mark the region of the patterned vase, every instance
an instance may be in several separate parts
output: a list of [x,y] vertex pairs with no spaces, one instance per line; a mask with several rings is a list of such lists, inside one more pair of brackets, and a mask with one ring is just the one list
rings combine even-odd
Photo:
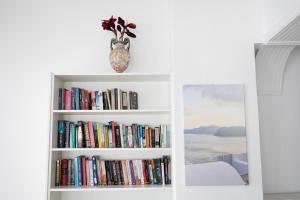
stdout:
[[[125,71],[127,69],[130,59],[130,55],[129,51],[130,47],[130,40],[127,38],[126,38],[122,41],[121,41],[114,39],[111,40],[111,50],[109,60],[110,58],[110,63],[112,67],[117,73],[121,73]],[[127,48],[126,46],[127,44]]]

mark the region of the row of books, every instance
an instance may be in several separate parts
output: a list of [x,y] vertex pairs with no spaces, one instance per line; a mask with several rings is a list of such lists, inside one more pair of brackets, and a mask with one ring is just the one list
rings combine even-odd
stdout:
[[77,123],[63,120],[58,120],[57,147],[60,148],[166,148],[169,144],[169,129],[167,125],[160,125],[155,127],[147,126],[149,125],[135,124],[127,125],[111,121],[106,124],[104,123],[88,121],[78,121]]
[[89,158],[85,156],[80,156],[73,159],[64,159],[56,161],[55,186],[86,186],[109,185],[137,185],[160,184],[171,184],[171,163],[170,156],[164,156],[160,158],[148,160],[102,160],[97,156],[93,156]]
[[118,88],[109,89],[101,91],[102,90],[96,91],[90,91],[79,88],[73,87],[69,90],[64,88],[58,88],[58,110],[126,110],[131,109],[135,110],[138,109],[138,93],[133,91],[128,91],[122,90]]

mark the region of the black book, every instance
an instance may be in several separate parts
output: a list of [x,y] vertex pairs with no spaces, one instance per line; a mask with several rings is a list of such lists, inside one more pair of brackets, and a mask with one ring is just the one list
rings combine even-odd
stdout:
[[121,139],[120,130],[120,126],[119,125],[115,125],[116,139],[116,146],[117,148],[121,148],[122,147],[121,144]]
[[119,107],[118,106],[118,89],[116,88],[114,88],[114,96],[115,104],[114,102],[115,108],[116,111]]
[[106,91],[103,91],[103,109],[105,110],[109,110],[108,96]]
[[164,167],[163,171],[164,169],[164,176],[165,184],[169,184],[168,175],[168,160],[167,156],[163,156],[162,161],[163,159]]
[[60,88],[58,90],[58,110],[62,110],[62,90],[64,89]]
[[156,176],[157,180],[157,184],[162,184],[162,174],[161,163],[161,159],[154,159],[155,169]]
[[117,161],[114,161],[116,167],[117,181],[117,185],[121,185],[122,184],[121,177],[121,173],[120,168],[119,161],[115,160]]
[[151,128],[151,147],[154,148],[155,148],[155,129],[153,128]]
[[111,165],[112,173],[113,183],[114,185],[118,185],[118,177],[117,172],[116,165],[115,161],[111,161]]
[[97,126],[96,122],[93,122],[93,131],[95,143],[95,147],[98,148],[99,148],[98,135],[97,130]]
[[110,180],[112,180],[112,176],[110,164],[110,161],[106,160],[108,161],[104,161],[105,163],[105,169],[106,173],[107,185],[112,185],[112,181]]
[[123,186],[125,184],[123,170],[122,165],[122,161],[119,160],[118,162],[119,166],[120,173],[121,183]]
[[131,91],[129,92],[130,102],[130,109],[136,109],[134,110],[138,109],[138,96],[137,92],[133,92]]

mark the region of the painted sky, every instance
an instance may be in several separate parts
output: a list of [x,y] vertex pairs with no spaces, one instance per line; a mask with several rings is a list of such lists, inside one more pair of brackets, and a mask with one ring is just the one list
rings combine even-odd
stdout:
[[218,126],[245,126],[244,96],[244,85],[186,85],[183,87],[184,99],[184,121],[185,129],[198,128],[196,127],[203,126],[215,125]]

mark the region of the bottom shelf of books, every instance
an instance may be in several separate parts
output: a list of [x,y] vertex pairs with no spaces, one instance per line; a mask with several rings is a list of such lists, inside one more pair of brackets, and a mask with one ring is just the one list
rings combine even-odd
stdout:
[[91,191],[114,190],[147,190],[166,189],[171,188],[171,161],[170,156],[165,156],[151,159],[121,160],[105,160],[99,159],[99,156],[79,156],[69,159],[58,159],[53,161],[55,165],[55,171],[52,175],[51,186],[50,192],[82,191]]

